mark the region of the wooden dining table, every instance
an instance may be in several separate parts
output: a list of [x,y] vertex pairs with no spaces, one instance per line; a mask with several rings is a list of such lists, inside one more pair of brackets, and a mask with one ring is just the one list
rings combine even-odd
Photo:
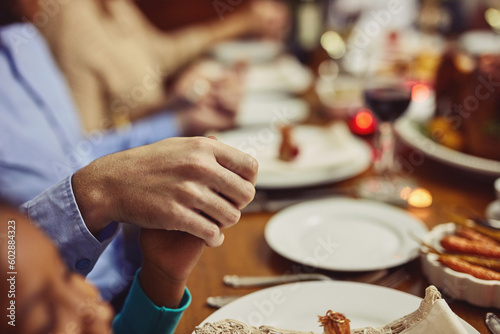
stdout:
[[[209,296],[230,295],[245,295],[260,289],[258,288],[234,288],[224,285],[222,280],[224,275],[279,275],[289,273],[297,264],[279,255],[271,249],[265,240],[264,231],[267,223],[276,212],[256,211],[243,213],[240,222],[235,226],[225,230],[225,241],[221,247],[207,249],[187,282],[193,298],[192,304],[185,312],[175,333],[191,333],[195,327],[216,310],[208,306],[206,301]],[[419,154],[423,159],[413,163],[410,170],[406,171],[405,175],[430,192],[433,199],[432,205],[426,208],[416,208],[406,207],[405,209],[423,222],[429,229],[439,224],[450,221],[442,213],[442,207],[463,207],[474,211],[483,216],[487,205],[496,198],[493,186],[494,177],[474,174],[443,163],[438,162]],[[419,257],[398,267],[389,269],[393,271],[402,268],[408,275],[392,288],[420,297],[424,297],[425,288],[430,285],[422,270]],[[486,312],[500,313],[498,309],[475,306],[463,301],[448,298],[447,301],[452,310],[480,333],[489,333],[484,321]],[[331,190],[333,196],[343,189],[350,189],[359,178],[373,174],[373,170],[369,169],[363,173],[349,179],[321,186],[323,190]],[[358,278],[360,273],[351,273],[320,270],[315,271],[338,279],[349,280]],[[397,140],[397,156],[408,161],[414,153],[414,149]],[[315,106],[317,116],[311,118],[312,123],[329,122],[318,111],[320,107]],[[291,199],[299,190],[289,189],[285,191]]]

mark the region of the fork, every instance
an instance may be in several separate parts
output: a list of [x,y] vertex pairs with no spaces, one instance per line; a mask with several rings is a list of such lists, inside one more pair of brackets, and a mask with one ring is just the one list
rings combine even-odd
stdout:
[[[254,283],[256,282],[260,285],[251,285],[254,286],[259,286],[273,284],[286,283],[309,280],[335,280],[328,276],[320,274],[292,274],[294,275],[272,276],[261,276],[241,277],[233,275],[228,275],[224,276],[224,283],[233,287],[248,287],[250,283]],[[354,280],[355,281],[383,286],[392,288],[397,286],[404,281],[411,277],[409,275],[403,268],[400,268],[391,273],[386,269],[363,275]],[[207,305],[214,308],[219,308],[241,297],[240,295],[236,295],[232,296],[213,296],[207,298]],[[285,279],[283,278],[289,276],[292,276]]]
[[[223,277],[223,282],[227,285],[235,288],[244,287],[256,287],[279,284],[303,281],[320,280],[328,281],[335,280],[329,276],[317,273],[299,273],[295,274],[290,274],[271,276],[249,276],[227,275]],[[356,281],[360,281],[368,283],[371,283],[383,278],[389,273],[387,269],[384,269],[362,275],[354,279]]]

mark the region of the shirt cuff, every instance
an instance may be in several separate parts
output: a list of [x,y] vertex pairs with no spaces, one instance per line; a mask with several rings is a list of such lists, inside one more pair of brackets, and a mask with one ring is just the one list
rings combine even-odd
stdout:
[[85,276],[91,271],[100,255],[119,231],[119,224],[115,223],[111,223],[101,234],[98,241],[89,231],[82,217],[75,199],[71,183],[72,174],[42,193],[32,200],[23,204],[20,208],[28,217],[33,222],[41,228],[54,242],[58,248],[63,258],[71,270]]
[[113,329],[115,333],[124,334],[134,334],[138,333],[145,334],[151,333],[164,334],[170,334],[174,332],[181,318],[183,313],[191,303],[191,295],[188,289],[186,288],[179,307],[180,308],[174,309],[156,306],[147,296],[140,285],[138,277],[140,270],[138,270],[122,310],[116,317],[113,323]]

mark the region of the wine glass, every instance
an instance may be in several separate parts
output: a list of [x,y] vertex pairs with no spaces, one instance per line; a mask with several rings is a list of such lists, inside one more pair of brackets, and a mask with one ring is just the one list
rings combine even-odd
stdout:
[[414,182],[410,179],[401,177],[398,173],[398,166],[395,162],[394,155],[395,144],[394,131],[394,122],[406,112],[411,101],[412,89],[415,82],[411,75],[410,62],[395,58],[377,64],[377,68],[367,72],[364,81],[363,93],[365,102],[380,123],[376,139],[376,151],[374,165],[375,175],[362,179],[358,187],[358,193],[363,197],[375,198],[381,200],[398,204],[405,203],[400,193],[405,189],[410,189],[414,187]]

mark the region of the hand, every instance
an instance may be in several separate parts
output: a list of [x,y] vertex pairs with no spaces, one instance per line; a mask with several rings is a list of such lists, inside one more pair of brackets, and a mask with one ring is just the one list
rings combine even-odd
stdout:
[[220,64],[210,61],[206,61],[192,66],[181,75],[177,80],[174,86],[174,93],[180,98],[187,101],[192,105],[177,113],[178,120],[184,136],[202,135],[211,130],[225,130],[234,127],[239,106],[243,96],[244,76],[246,66],[242,64],[236,64],[230,69],[222,69]]
[[236,123],[236,112],[232,110],[225,110],[221,108],[215,108],[211,106],[199,103],[199,104],[186,110],[178,112],[177,118],[184,136],[194,136],[203,134],[211,130],[226,130],[234,127]]
[[258,165],[254,158],[236,149],[209,138],[195,137],[193,138],[171,138],[149,145],[109,155],[98,159],[74,174],[72,180],[73,191],[81,213],[90,231],[96,235],[111,221],[126,222],[143,228],[185,231],[204,240],[210,246],[217,246],[221,244],[224,237],[221,229],[237,224],[241,214],[240,210],[250,203],[255,194],[255,184]]
[[289,10],[286,4],[280,1],[268,0],[255,0],[250,3],[249,12],[250,14],[247,18],[251,24],[254,33],[261,35],[262,37],[277,40],[283,40],[288,32],[290,23],[290,15]]
[[177,308],[183,295],[187,279],[201,256],[205,247],[205,241],[184,232],[174,231],[163,231],[142,229],[141,233],[140,242],[143,258],[143,262],[140,274],[140,280],[142,288],[154,303],[159,306],[163,306],[173,308]]

